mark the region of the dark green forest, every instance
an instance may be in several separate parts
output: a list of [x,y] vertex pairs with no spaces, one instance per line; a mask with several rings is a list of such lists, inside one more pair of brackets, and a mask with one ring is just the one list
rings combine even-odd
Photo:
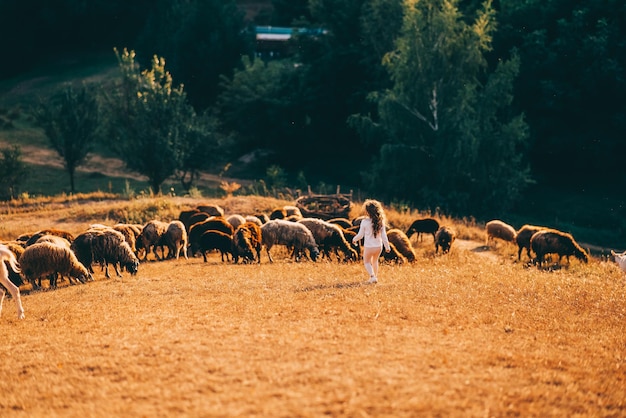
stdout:
[[[280,172],[287,187],[320,182],[348,185],[382,198],[455,214],[492,215],[533,205],[533,196],[559,191],[619,190],[626,182],[626,166],[622,161],[626,148],[626,7],[624,0],[412,0],[285,0],[263,1],[199,0],[57,0],[0,0],[0,39],[3,57],[0,79],[7,79],[67,56],[105,52],[117,57],[122,74],[117,82],[106,86],[78,85],[59,93],[38,110],[52,119],[81,113],[71,111],[93,101],[84,95],[95,94],[102,112],[82,130],[88,138],[106,137],[111,150],[122,156],[144,154],[145,161],[125,160],[132,169],[149,176],[155,192],[166,177],[177,176],[189,187],[200,170],[219,172],[225,165],[248,153],[260,156],[243,171],[231,174],[263,179],[269,167]],[[255,38],[255,27],[261,25],[316,29],[293,36],[277,55],[264,53]],[[159,162],[156,147],[167,150],[175,158]],[[76,140],[86,151],[90,142]],[[63,130],[50,135],[64,138]]]

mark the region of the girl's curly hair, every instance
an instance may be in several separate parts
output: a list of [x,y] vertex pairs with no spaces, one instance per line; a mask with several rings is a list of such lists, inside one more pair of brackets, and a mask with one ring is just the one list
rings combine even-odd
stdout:
[[385,224],[385,216],[383,208],[381,203],[375,200],[371,199],[367,199],[364,203],[364,208],[369,217],[371,218],[372,222],[374,237],[378,236]]

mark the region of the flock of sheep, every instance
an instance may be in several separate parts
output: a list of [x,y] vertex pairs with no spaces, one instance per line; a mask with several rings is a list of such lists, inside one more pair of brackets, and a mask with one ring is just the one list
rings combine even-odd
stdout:
[[[521,260],[521,256],[524,249],[531,261],[541,267],[546,260],[545,256],[549,254],[556,254],[559,258],[559,262],[565,256],[569,263],[569,257],[572,256],[587,264],[589,257],[587,253],[575,240],[571,234],[554,229],[546,227],[530,225],[524,225],[517,231],[510,225],[500,220],[493,220],[486,223],[487,244],[495,238],[514,243],[518,245],[518,260]],[[535,253],[536,257],[532,259],[531,250]]]
[[[298,261],[305,258],[315,261],[319,258],[344,262],[357,261],[360,257],[360,247],[351,241],[357,233],[362,216],[351,220],[340,218],[326,220],[304,217],[296,206],[289,205],[276,209],[269,214],[225,216],[223,209],[216,205],[202,205],[193,209],[181,211],[178,219],[168,222],[153,220],[144,224],[93,225],[76,236],[66,231],[50,229],[22,235],[13,241],[0,244],[1,267],[0,282],[11,294],[17,305],[19,319],[24,317],[18,286],[29,282],[35,290],[42,287],[42,280],[48,280],[50,288],[55,288],[59,278],[65,278],[71,283],[93,281],[94,265],[100,265],[105,272],[105,277],[110,279],[109,264],[113,267],[120,278],[124,269],[132,275],[137,273],[141,262],[152,258],[159,260],[195,257],[199,252],[207,262],[207,253],[218,251],[223,262],[261,263],[261,251],[264,246],[269,262],[273,262],[271,251],[277,244],[289,249],[289,256]],[[518,231],[502,221],[494,220],[486,224],[487,241],[496,238],[516,243],[519,247],[518,259],[525,248],[529,257],[531,249],[536,255],[535,261],[541,266],[546,254],[555,253],[562,257],[574,256],[587,263],[588,255],[575,241],[572,236],[553,229],[525,225]],[[433,217],[414,220],[406,232],[394,227],[387,230],[391,251],[381,255],[387,262],[408,263],[416,261],[416,254],[410,239],[415,233],[420,241],[423,234],[433,235],[436,252],[448,253],[457,236],[452,228],[441,225]],[[5,293],[1,285],[0,312]]]

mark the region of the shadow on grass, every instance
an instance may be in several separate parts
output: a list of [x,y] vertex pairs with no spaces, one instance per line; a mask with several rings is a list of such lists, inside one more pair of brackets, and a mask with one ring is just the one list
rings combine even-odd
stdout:
[[327,284],[323,284],[305,287],[300,289],[296,289],[296,292],[306,292],[319,290],[332,289],[337,289],[354,288],[364,286],[370,286],[373,285],[365,281],[361,281],[359,282],[343,283]]

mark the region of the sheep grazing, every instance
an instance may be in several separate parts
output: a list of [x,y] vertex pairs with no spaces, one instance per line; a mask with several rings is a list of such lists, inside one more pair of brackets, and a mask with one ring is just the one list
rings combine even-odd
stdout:
[[433,218],[423,218],[416,220],[411,224],[406,233],[407,237],[410,239],[412,235],[417,233],[418,241],[422,241],[422,234],[431,234],[435,240],[435,235],[440,226],[438,221]]
[[41,236],[48,235],[52,235],[61,237],[67,239],[71,243],[74,238],[73,234],[67,231],[56,229],[46,229],[37,232],[31,235],[25,243],[25,247],[29,246],[35,243]]
[[198,205],[197,208],[199,211],[204,212],[212,216],[216,216],[216,217],[220,216],[223,217],[225,213],[223,207],[222,209],[219,205],[211,204],[204,204],[202,205]]
[[342,233],[343,233],[346,240],[350,245],[352,249],[356,252],[357,256],[357,260],[360,259],[360,247],[359,243],[353,243],[353,238],[357,235],[357,231],[356,231],[352,229],[343,229],[342,227]]
[[246,220],[244,216],[237,214],[233,214],[226,217],[227,222],[229,222],[233,227],[236,231],[237,227],[238,227],[246,222]]
[[618,253],[614,252],[616,251],[611,250],[611,255],[613,256],[614,260],[618,265],[622,271],[622,272],[626,272],[626,252]]
[[228,262],[228,254],[232,254],[233,244],[233,239],[231,235],[215,230],[208,230],[201,235],[197,243],[197,251],[201,251],[205,262],[208,262],[206,253],[213,250],[217,250],[220,252],[222,261],[223,263],[225,254]]
[[111,228],[93,228],[78,235],[72,244],[71,247],[79,261],[93,274],[92,263],[100,263],[105,268],[105,278],[110,278],[108,266],[112,264],[118,277],[122,277],[121,269],[124,268],[133,275],[137,273],[139,265],[139,260],[133,251],[122,233]]
[[278,208],[273,209],[269,216],[269,220],[281,219],[285,219],[288,216],[286,210],[282,207]]
[[398,250],[394,244],[390,242],[390,252],[383,251],[382,254],[384,261],[393,262],[397,264],[401,264],[408,263],[408,259],[400,252]]
[[184,258],[188,259],[187,249],[188,243],[188,237],[186,229],[183,223],[179,220],[175,220],[170,222],[162,239],[164,244],[168,247],[168,257],[178,259],[182,250]]
[[435,235],[435,250],[436,255],[441,247],[443,254],[448,253],[450,250],[452,245],[456,238],[456,234],[454,230],[446,226],[441,226],[438,230]]
[[[161,260],[165,258],[164,250],[161,244],[162,243],[162,239],[168,227],[168,223],[157,220],[150,220],[143,228],[138,240],[141,240],[141,246],[145,251],[143,259],[145,261],[152,250],[157,260]],[[157,252],[157,246],[161,246],[161,251],[162,255],[160,259]]]
[[[26,280],[32,284],[34,288],[39,288],[35,282],[42,277],[47,277],[58,274],[70,278],[70,284],[73,278],[84,284],[86,280],[92,280],[92,276],[85,266],[77,259],[77,257],[71,249],[48,242],[34,243],[26,248],[20,259],[20,264],[23,276]],[[51,283],[51,287],[55,287],[55,283]]]
[[179,213],[178,220],[180,220],[185,226],[187,230],[187,232],[190,226],[191,226],[190,219],[193,215],[200,213],[202,213],[196,208],[192,208],[194,209],[187,210],[183,210]]
[[219,231],[232,237],[234,230],[231,224],[226,221],[223,217],[212,217],[202,222],[192,225],[188,235],[189,254],[193,257],[199,250],[200,237],[206,232],[212,230]]
[[233,236],[233,259],[234,263],[238,262],[240,256],[244,258],[244,262],[254,262],[256,253],[256,258],[259,264],[262,245],[262,234],[260,226],[253,222],[245,222],[236,229]]
[[316,242],[324,255],[330,260],[330,252],[333,251],[339,260],[339,249],[344,255],[344,261],[356,261],[358,258],[358,253],[353,249],[351,245],[346,239],[340,226],[331,223],[318,218],[304,218],[297,221],[305,226],[311,231]]
[[185,224],[188,233],[190,230],[192,226],[198,223],[204,222],[206,219],[213,218],[215,217],[203,212],[198,212],[190,217],[188,221]]
[[137,239],[141,233],[143,226],[134,224],[129,224],[119,223],[111,227],[115,230],[121,233],[130,247],[135,254],[137,250],[136,245]]
[[541,268],[546,254],[558,254],[560,263],[561,258],[565,256],[569,262],[569,256],[574,256],[584,263],[588,263],[588,256],[584,249],[575,241],[571,234],[552,229],[545,229],[535,233],[530,240],[530,246],[532,250],[536,255],[535,263]]
[[524,248],[526,249],[527,255],[531,259],[530,248],[530,242],[532,237],[535,233],[549,228],[540,226],[528,225],[528,224],[522,226],[516,233],[515,240],[518,246],[518,261],[521,261],[521,254]]
[[338,225],[344,229],[351,228],[349,227],[353,226],[350,220],[346,218],[333,218],[327,221],[329,222]]
[[277,219],[265,223],[261,228],[262,234],[262,242],[266,249],[269,260],[273,262],[270,252],[271,248],[275,245],[283,245],[292,249],[297,261],[299,261],[301,254],[305,249],[309,250],[310,257],[312,261],[316,261],[319,254],[319,248],[310,230],[304,225],[298,222],[293,222]]
[[490,241],[492,241],[497,238],[509,242],[516,243],[516,230],[510,225],[500,220],[492,220],[486,223],[486,245],[488,245]]
[[416,261],[416,255],[414,250],[408,237],[401,229],[394,228],[387,231],[387,236],[390,243],[394,244],[396,250],[406,258],[411,263]]
[[[0,244],[0,259],[3,261],[0,264],[0,289],[0,314],[5,295],[5,288],[8,290],[16,304],[18,319],[24,319],[25,317],[24,310],[22,305],[19,287],[14,284],[9,278],[9,270],[19,274],[20,270],[15,254],[5,245]],[[6,267],[8,263],[9,268]]]

